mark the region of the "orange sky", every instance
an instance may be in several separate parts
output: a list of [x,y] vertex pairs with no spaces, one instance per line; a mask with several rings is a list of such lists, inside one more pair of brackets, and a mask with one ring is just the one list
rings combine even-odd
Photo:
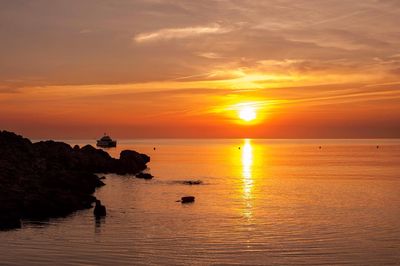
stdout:
[[[176,1],[168,0],[100,1],[4,1],[0,3],[0,129],[12,130],[33,138],[95,138],[106,132],[118,138],[153,137],[342,138],[400,137],[400,2],[388,0],[330,1],[306,0],[237,1],[233,0]],[[256,113],[256,119],[248,122],[239,119],[238,113],[243,106],[252,107]]]

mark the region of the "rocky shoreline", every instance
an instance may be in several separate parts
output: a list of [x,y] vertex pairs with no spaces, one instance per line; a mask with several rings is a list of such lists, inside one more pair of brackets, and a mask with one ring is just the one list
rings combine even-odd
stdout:
[[92,195],[96,188],[105,185],[95,173],[137,174],[146,169],[146,165],[150,160],[150,156],[129,150],[121,151],[119,159],[112,158],[107,152],[88,145],[82,147],[76,146],[72,147],[64,142],[44,141],[33,143],[28,139],[8,131],[0,131],[0,230],[12,229],[21,227],[21,219],[43,219],[68,215],[74,211],[91,207],[96,198]]

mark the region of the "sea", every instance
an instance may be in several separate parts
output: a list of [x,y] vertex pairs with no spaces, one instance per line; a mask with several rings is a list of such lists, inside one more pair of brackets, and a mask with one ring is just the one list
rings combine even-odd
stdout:
[[[105,174],[105,186],[98,189],[94,195],[107,207],[107,216],[103,219],[95,220],[92,209],[78,211],[66,217],[41,221],[23,221],[22,229],[0,232],[0,265],[400,265],[400,139],[348,140],[281,140],[259,139],[135,139],[131,140],[119,140],[117,148],[105,149],[117,159],[121,150],[132,149],[151,156],[147,171],[155,177],[151,180],[139,179],[129,175]],[[67,140],[72,145],[94,144],[96,140]],[[182,196],[195,196],[195,203],[183,204],[179,201]],[[184,181],[201,181],[200,185],[187,185]]]

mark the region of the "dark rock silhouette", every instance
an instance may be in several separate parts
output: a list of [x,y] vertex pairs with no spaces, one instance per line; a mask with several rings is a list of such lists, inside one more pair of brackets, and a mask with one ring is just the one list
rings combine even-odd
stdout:
[[106,216],[106,207],[103,205],[102,205],[100,200],[96,200],[96,203],[94,209],[94,216],[95,214],[96,218],[98,218]]
[[195,201],[195,197],[193,196],[185,196],[181,198],[181,203],[191,203]]
[[66,143],[51,141],[43,141],[35,143],[12,132],[0,131],[0,229],[7,229],[20,227],[20,220],[25,218],[42,219],[67,215],[74,211],[90,207],[96,199],[92,194],[96,188],[105,185],[95,173],[101,173],[136,174],[146,169],[146,163],[150,161],[149,156],[132,151],[122,151],[119,159],[112,158],[107,152],[88,145],[81,148],[76,145],[72,147]]
[[125,150],[120,153],[120,158],[117,162],[115,172],[118,174],[134,174],[145,169],[146,169],[146,163],[150,162],[150,157],[144,154],[141,154],[135,151],[129,150]]
[[201,180],[184,180],[186,181],[182,181],[181,183],[187,185],[199,185],[203,183]]
[[136,178],[147,179],[152,179],[153,177],[152,175],[148,173],[143,173],[141,172],[135,175]]
[[13,228],[21,228],[21,220],[18,214],[11,211],[6,214],[0,214],[0,230],[5,230]]

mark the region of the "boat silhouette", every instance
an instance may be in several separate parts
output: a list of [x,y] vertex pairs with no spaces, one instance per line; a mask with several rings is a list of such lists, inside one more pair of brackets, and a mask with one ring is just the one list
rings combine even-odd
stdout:
[[116,147],[117,142],[115,141],[117,140],[112,140],[111,137],[106,134],[104,134],[104,136],[98,140],[96,145],[99,147],[107,148],[112,147]]

